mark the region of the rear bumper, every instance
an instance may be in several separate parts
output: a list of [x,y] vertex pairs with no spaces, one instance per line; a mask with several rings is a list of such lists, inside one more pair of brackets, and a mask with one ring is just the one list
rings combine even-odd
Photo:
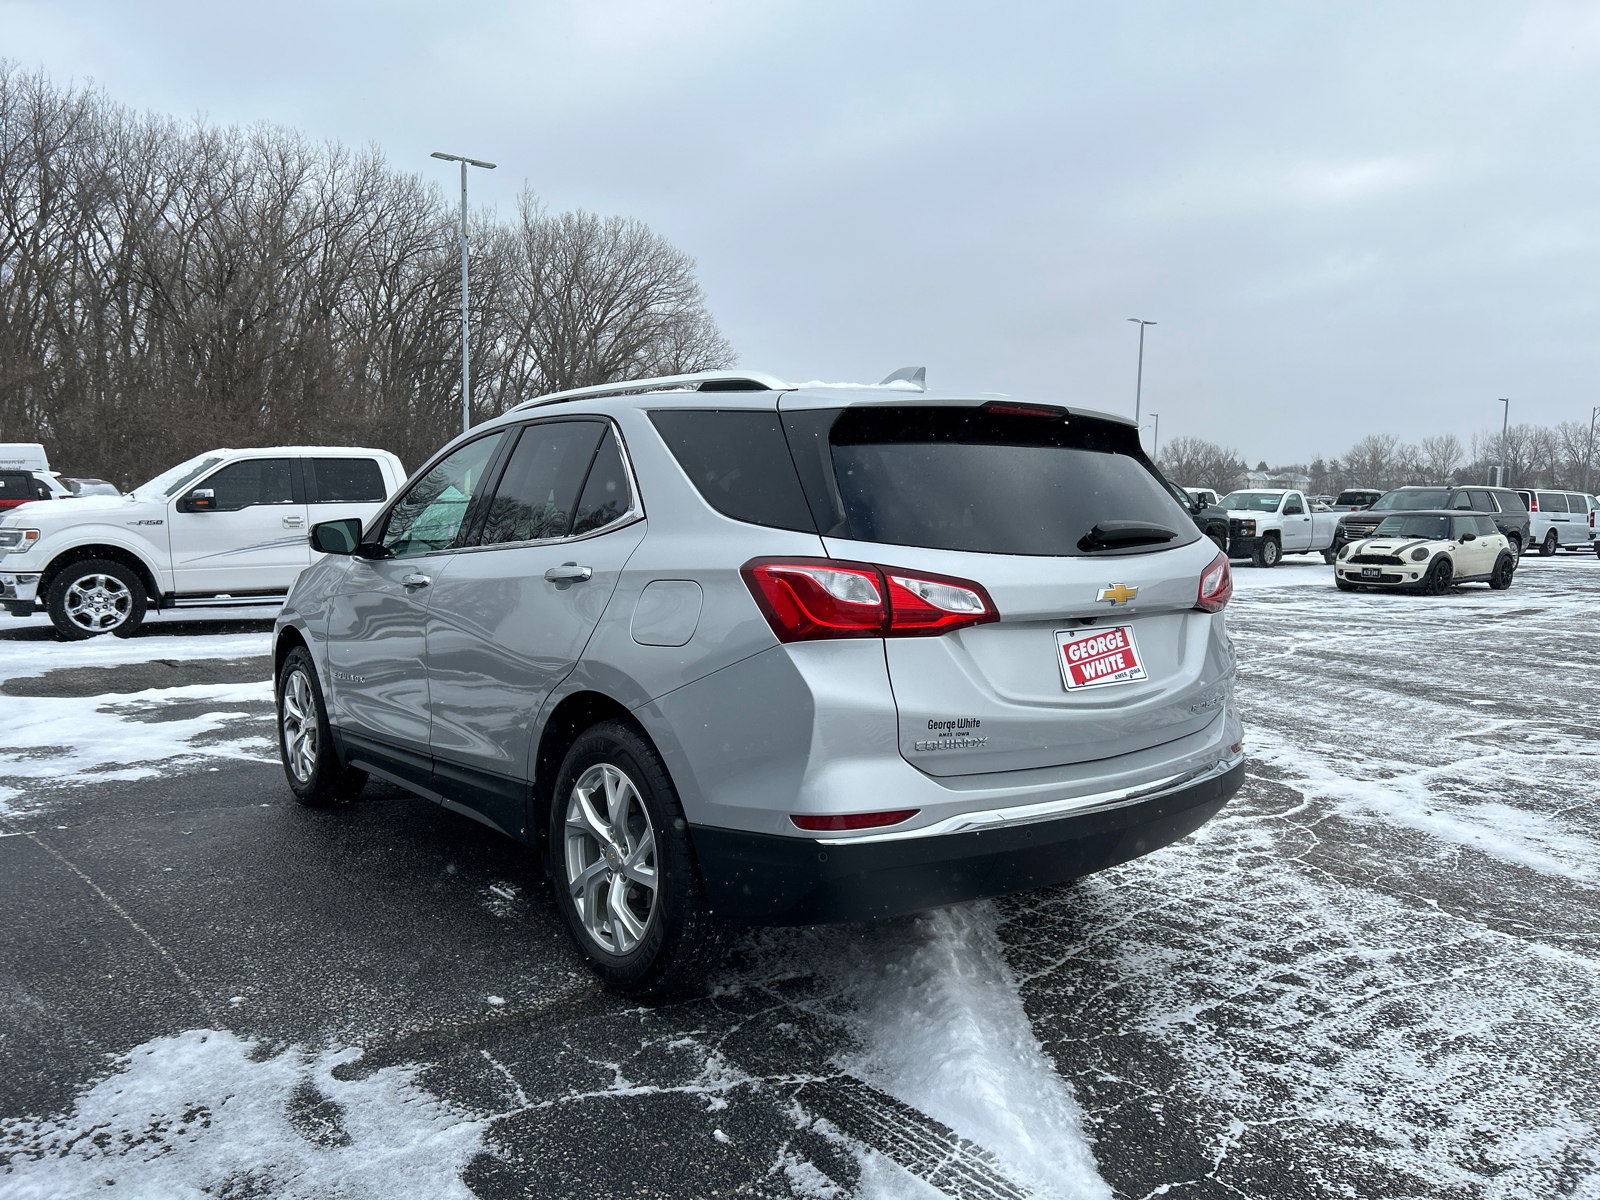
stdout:
[[712,911],[729,922],[753,925],[788,925],[848,922],[895,915],[1057,884],[1144,855],[1186,836],[1215,814],[1243,783],[1244,763],[1241,755],[1219,763],[1197,780],[1139,798],[1111,798],[1099,806],[1053,820],[1022,812],[1012,823],[1003,812],[988,814],[990,827],[968,832],[847,840],[780,836],[697,826],[692,832]]

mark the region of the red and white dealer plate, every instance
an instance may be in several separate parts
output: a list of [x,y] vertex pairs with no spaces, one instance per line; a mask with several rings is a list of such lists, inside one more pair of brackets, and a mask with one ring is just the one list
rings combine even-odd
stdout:
[[1063,682],[1068,691],[1139,681],[1148,677],[1139,656],[1132,626],[1109,626],[1055,631]]

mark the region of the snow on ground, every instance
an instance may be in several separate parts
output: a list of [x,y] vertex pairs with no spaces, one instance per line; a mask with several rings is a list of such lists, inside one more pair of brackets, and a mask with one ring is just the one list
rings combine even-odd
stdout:
[[1071,886],[1004,902],[1001,932],[1035,1028],[1088,1111],[1102,1161],[1124,1154],[1119,1179],[1139,1178],[1136,1145],[1160,1144],[1160,1163],[1144,1180],[1250,1194],[1518,1197],[1597,1194],[1600,1183],[1600,949],[1595,917],[1600,901],[1600,728],[1591,688],[1600,674],[1600,563],[1566,556],[1525,561],[1509,593],[1466,587],[1442,599],[1282,588],[1247,591],[1228,611],[1239,654],[1250,771],[1244,791],[1216,818],[1187,841]]
[[[54,786],[146,778],[163,771],[202,766],[220,759],[275,759],[276,745],[262,726],[272,698],[270,681],[158,688],[87,698],[0,694],[0,818],[38,809]],[[153,621],[135,638],[103,636],[76,642],[55,642],[42,615],[0,626],[0,632],[25,628],[24,635],[0,639],[0,683],[72,668],[123,667],[139,663],[246,659],[270,655],[271,635],[266,632],[234,632],[238,613],[225,614],[234,619],[195,626],[193,612],[184,612],[182,632],[173,631],[174,621]]]
[[346,1081],[339,1068],[359,1058],[359,1052],[315,1052],[299,1047],[273,1049],[218,1031],[199,1030],[151,1040],[115,1062],[111,1073],[85,1090],[72,1111],[57,1120],[7,1120],[0,1124],[0,1146],[10,1158],[3,1191],[10,1200],[49,1200],[97,1195],[199,1200],[204,1196],[270,1196],[284,1200],[321,1200],[326,1197],[383,1200],[406,1196],[470,1199],[459,1172],[479,1149],[482,1123],[415,1086],[415,1068],[390,1067]]

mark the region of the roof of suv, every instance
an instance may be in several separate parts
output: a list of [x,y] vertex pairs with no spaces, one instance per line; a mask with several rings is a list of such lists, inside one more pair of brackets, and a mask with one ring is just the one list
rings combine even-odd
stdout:
[[575,402],[608,399],[648,400],[650,407],[727,408],[771,409],[780,398],[785,410],[870,405],[974,406],[992,402],[1046,405],[1072,415],[1134,426],[1132,417],[1048,401],[1029,400],[996,393],[968,395],[931,392],[904,381],[874,384],[809,382],[794,384],[760,372],[708,372],[628,381],[549,394],[516,405],[503,416],[525,416],[532,410]]

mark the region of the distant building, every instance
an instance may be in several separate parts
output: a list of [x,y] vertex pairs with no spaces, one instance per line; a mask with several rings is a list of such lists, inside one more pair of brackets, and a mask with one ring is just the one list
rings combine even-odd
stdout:
[[1310,488],[1311,480],[1310,475],[1294,472],[1273,472],[1256,470],[1245,473],[1246,487],[1253,488],[1294,490],[1305,491]]

